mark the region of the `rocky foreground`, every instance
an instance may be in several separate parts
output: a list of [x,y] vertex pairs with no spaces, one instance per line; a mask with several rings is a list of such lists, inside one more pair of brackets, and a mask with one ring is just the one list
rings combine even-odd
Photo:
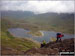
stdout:
[[61,42],[56,42],[58,43],[54,42],[51,42],[47,44],[46,45],[45,47],[41,48],[33,48],[25,52],[24,54],[31,55],[37,55],[35,54],[42,55],[58,55],[60,51],[61,52],[74,52],[74,38],[70,38],[72,39],[66,39]]
[[74,41],[75,39],[73,38],[69,39],[66,39],[61,42],[51,42],[47,43],[45,47],[41,48],[36,48],[36,47],[28,50],[26,51],[18,51],[7,48],[4,47],[4,49],[2,49],[2,54],[9,54],[13,55],[17,54],[21,55],[19,54],[23,55],[21,54],[26,55],[53,55],[51,54],[58,55],[60,51],[61,52],[64,52],[62,51],[69,52],[74,52]]

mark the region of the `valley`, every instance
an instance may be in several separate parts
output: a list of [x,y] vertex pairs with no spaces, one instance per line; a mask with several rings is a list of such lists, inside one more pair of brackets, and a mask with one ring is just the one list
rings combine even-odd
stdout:
[[[38,43],[36,40],[32,40],[37,38],[38,39],[38,37],[32,39],[32,37],[30,40],[30,38],[25,35],[26,36],[23,36],[28,38],[21,38],[21,35],[18,39],[17,36],[13,36],[12,33],[11,35],[9,31],[8,33],[8,29],[13,28],[22,28],[22,29],[30,31],[29,33],[28,31],[28,34],[32,34],[34,36],[41,36],[41,33],[39,31],[50,31],[57,32],[61,32],[65,34],[74,34],[74,25],[73,27],[74,23],[73,25],[74,21],[73,23],[74,19],[74,14],[63,14],[51,13],[41,14],[37,15],[39,14],[36,15],[32,13],[30,15],[30,11],[29,14],[27,11],[28,15],[26,14],[27,15],[24,14],[24,16],[20,14],[24,13],[27,13],[25,12],[19,12],[21,13],[17,12],[19,13],[8,11],[11,13],[4,12],[6,13],[2,12],[1,23],[1,42],[2,50],[2,54],[24,54],[22,53],[32,48],[36,48],[34,47],[39,48],[40,48],[40,44],[42,44],[38,41]],[[50,36],[52,37],[50,34],[52,33],[49,33],[47,34],[47,36],[45,34],[45,37],[47,37],[48,38],[45,38],[44,38],[48,43],[50,40]],[[57,33],[54,33],[53,35],[54,37],[56,36],[54,34],[56,34]],[[40,38],[41,43],[42,41],[44,39],[41,40]],[[8,52],[11,51],[13,52]],[[46,33],[47,33],[47,32],[44,32]],[[12,14],[13,13],[15,14]],[[20,18],[19,16],[20,15]],[[48,34],[49,34],[49,36],[48,35]]]
[[[8,12],[4,12],[3,10],[2,15],[2,21],[8,21],[12,23],[10,24],[14,24],[11,26],[16,27],[18,27],[31,30],[32,31],[44,30],[49,31],[54,31],[58,32],[67,33],[74,34],[74,14],[70,14],[66,13],[67,14],[61,13],[62,14],[52,13],[39,14],[35,14],[31,12],[26,12],[28,11],[24,12],[19,11],[21,12],[18,11],[18,12],[9,11],[9,14]],[[20,16],[19,18],[17,17]],[[24,13],[24,17],[23,15]],[[7,14],[6,15],[6,13],[7,13]],[[26,13],[27,13],[27,14],[26,15]],[[16,17],[15,18],[15,16],[16,16]]]

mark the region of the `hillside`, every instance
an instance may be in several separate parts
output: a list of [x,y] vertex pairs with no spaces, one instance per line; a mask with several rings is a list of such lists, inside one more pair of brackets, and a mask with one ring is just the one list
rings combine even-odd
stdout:
[[22,11],[1,11],[1,16],[4,17],[9,17],[15,19],[23,19],[34,15],[34,13],[29,11],[24,11],[26,12]]
[[75,39],[73,38],[69,39],[66,39],[61,42],[56,42],[58,43],[54,42],[51,42],[47,43],[45,47],[41,48],[33,48],[25,52],[24,54],[29,55],[50,55],[54,54],[55,55],[59,54],[59,52],[74,52],[74,41]]
[[34,47],[40,47],[39,43],[34,41],[31,39],[21,38],[17,38],[12,36],[12,34],[11,36],[9,32],[1,32],[1,48],[2,54],[21,54],[19,52],[25,51]]
[[0,47],[1,45],[1,54],[3,55],[12,54],[17,55],[15,54],[20,54],[24,51],[28,50],[34,47],[38,47],[39,49],[40,45],[38,42],[32,40],[32,39],[23,38],[19,38],[13,37],[8,31],[7,32],[8,28],[14,27],[18,27],[17,26],[12,20],[2,19],[1,24],[1,29],[0,27],[1,31],[0,33],[1,33],[0,37],[1,35],[0,39],[1,39],[0,43],[1,41]]
[[[26,51],[24,49],[20,51],[20,50],[15,50],[19,48],[20,49],[22,48],[20,44],[17,48],[10,48],[2,46],[2,54],[9,54],[16,55],[14,54],[20,55],[18,54],[22,55],[20,54],[25,55],[58,55],[60,51],[61,52],[64,52],[62,51],[67,52],[74,52],[74,38],[70,38],[72,39],[66,39],[61,42],[56,42],[58,43],[54,42],[51,42],[47,43],[45,47],[41,48],[33,47],[30,49]],[[25,45],[24,48],[26,48]],[[66,40],[66,41],[65,42],[65,40]],[[22,44],[23,44],[23,43],[22,42]]]
[[46,30],[51,31],[49,30],[60,32],[69,33],[73,34],[74,32],[73,28],[74,26],[74,14],[69,14],[65,13],[67,14],[59,13],[61,14],[53,13],[47,13],[43,14],[39,14],[35,16],[28,19],[28,22],[30,22],[38,26],[40,26],[38,27],[42,30]]
[[13,21],[14,23],[18,25],[18,27],[21,27],[26,29],[35,30],[39,30],[37,29],[42,30],[53,31],[67,33],[73,34],[74,32],[74,14],[72,13],[64,13],[66,14],[62,13],[58,14],[59,13],[51,13],[37,14],[32,13],[34,12],[26,11],[22,12],[24,11],[3,11],[1,12],[2,14],[2,18],[5,19]]

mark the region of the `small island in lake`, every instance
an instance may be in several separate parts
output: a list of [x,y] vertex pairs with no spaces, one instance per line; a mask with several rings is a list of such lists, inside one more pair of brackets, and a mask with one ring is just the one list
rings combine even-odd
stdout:
[[31,31],[27,33],[30,34],[33,36],[39,37],[44,36],[43,32],[39,31]]

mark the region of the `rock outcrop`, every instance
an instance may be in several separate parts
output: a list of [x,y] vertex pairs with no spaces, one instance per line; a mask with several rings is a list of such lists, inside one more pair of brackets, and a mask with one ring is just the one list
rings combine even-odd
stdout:
[[60,53],[58,52],[64,52],[62,51],[67,52],[74,52],[74,38],[70,38],[72,39],[66,39],[60,42],[50,42],[47,44],[45,44],[47,45],[42,48],[33,48],[25,52],[24,54],[29,55],[38,55],[36,54],[41,55],[56,55]]

